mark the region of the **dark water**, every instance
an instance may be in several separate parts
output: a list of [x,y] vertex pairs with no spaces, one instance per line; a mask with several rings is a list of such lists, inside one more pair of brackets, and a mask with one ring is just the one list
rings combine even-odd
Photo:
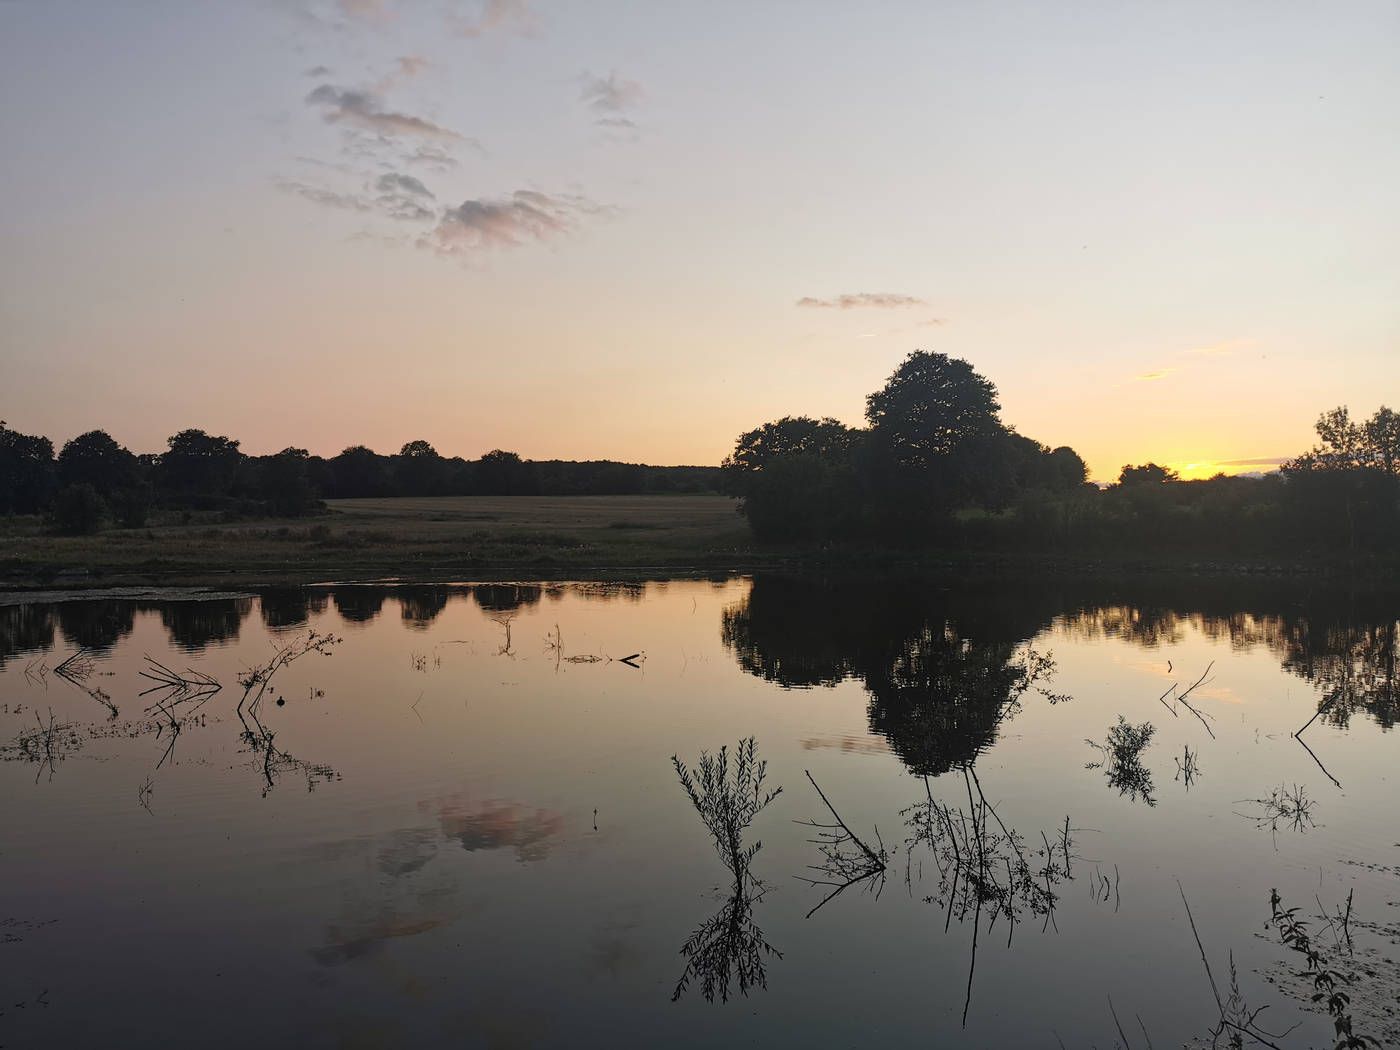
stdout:
[[[1353,893],[1352,954],[1314,918],[1315,937],[1357,973],[1355,1030],[1394,1041],[1400,861],[1395,721],[1398,599],[1301,587],[1185,582],[1174,588],[954,588],[927,583],[827,583],[764,577],[619,585],[339,586],[179,601],[143,596],[0,607],[0,1046],[875,1046],[1110,1046],[1120,1041],[1109,1000],[1133,1046],[1178,1046],[1206,1033],[1218,1014],[1181,899],[1183,890],[1224,991],[1232,953],[1242,994],[1292,1046],[1331,1045],[1331,1020],[1300,1009],[1288,954],[1265,926],[1271,887],[1308,913],[1336,909]],[[752,736],[767,768],[762,790],[783,789],[741,835],[763,846],[735,877],[671,766]],[[1155,729],[1137,763],[1100,752],[1119,718]],[[245,695],[239,677],[307,644],[309,629],[334,638],[284,665]],[[190,681],[163,688],[148,657]],[[1325,705],[1302,739],[1290,735]]]

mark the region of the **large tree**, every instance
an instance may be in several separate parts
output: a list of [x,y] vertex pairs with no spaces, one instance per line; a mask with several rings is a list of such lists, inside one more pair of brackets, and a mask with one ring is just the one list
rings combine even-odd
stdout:
[[161,486],[178,498],[221,495],[227,495],[232,487],[243,458],[238,441],[222,436],[213,436],[200,429],[186,429],[168,438],[168,451],[160,456],[159,471]]
[[26,435],[5,427],[4,421],[0,419],[0,513],[36,513],[46,504],[52,491],[53,479],[53,449],[51,441],[47,437]]
[[926,471],[934,468],[969,442],[997,436],[1001,431],[997,393],[993,383],[978,374],[969,362],[939,353],[913,352],[901,363],[881,390],[868,395],[866,417],[874,434],[903,469]]

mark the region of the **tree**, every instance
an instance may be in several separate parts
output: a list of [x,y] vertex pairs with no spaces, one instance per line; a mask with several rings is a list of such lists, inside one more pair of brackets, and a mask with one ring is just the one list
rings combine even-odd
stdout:
[[55,497],[50,514],[50,524],[53,531],[61,535],[90,535],[99,532],[107,514],[107,506],[94,486],[85,482],[65,486]]
[[200,429],[187,429],[168,438],[168,451],[161,456],[159,474],[162,487],[180,499],[227,495],[232,487],[243,458],[238,441],[222,436],[213,436]]
[[302,516],[322,507],[310,478],[308,467],[310,458],[308,450],[290,447],[273,456],[264,457],[258,462],[262,494],[272,512],[279,516]]
[[721,464],[728,484],[741,484],[745,475],[760,470],[778,458],[801,454],[822,456],[843,453],[849,449],[858,432],[829,417],[818,420],[803,416],[787,416],[742,434],[737,440],[734,452]]
[[446,463],[431,444],[424,440],[414,440],[403,445],[395,463],[395,476],[400,494],[405,495],[423,496],[440,494],[445,486],[446,474]]
[[513,452],[496,449],[484,454],[475,466],[475,490],[482,495],[509,495],[528,494],[534,487],[531,465],[523,461],[519,455]]
[[105,497],[116,489],[131,484],[136,462],[134,456],[103,430],[93,430],[78,436],[64,445],[57,458],[57,472],[60,483],[67,485],[86,483],[91,485]]
[[868,395],[866,417],[873,432],[901,468],[925,471],[935,467],[971,438],[992,436],[1000,432],[999,403],[994,385],[974,371],[969,362],[942,354],[915,351],[899,366],[881,390]]
[[47,437],[25,435],[7,428],[4,421],[0,419],[0,513],[37,513],[47,502],[53,485],[53,449],[51,441]]
[[1179,475],[1173,470],[1159,465],[1153,462],[1136,466],[1124,465],[1118,480],[1119,486],[1129,487],[1158,485],[1179,480]]
[[340,498],[369,497],[386,495],[390,488],[390,480],[385,458],[362,445],[348,447],[330,461],[330,470],[333,481],[333,494]]
[[1049,453],[1049,458],[1056,491],[1073,491],[1083,486],[1088,480],[1088,467],[1082,458],[1069,446],[1060,446]]
[[1400,476],[1400,415],[1382,405],[1363,427],[1372,463],[1389,474]]

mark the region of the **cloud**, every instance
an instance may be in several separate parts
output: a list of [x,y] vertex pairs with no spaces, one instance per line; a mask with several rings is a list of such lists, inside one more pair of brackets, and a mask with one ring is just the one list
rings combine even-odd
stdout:
[[888,293],[847,293],[834,298],[822,299],[811,297],[804,297],[796,301],[796,306],[803,307],[848,309],[868,307],[888,309],[912,306],[927,306],[927,302],[923,299],[907,295]]
[[596,112],[617,114],[632,108],[641,102],[645,94],[643,87],[638,82],[620,78],[614,70],[605,78],[585,73],[581,75],[581,85],[580,101]]
[[400,73],[406,77],[416,77],[428,69],[431,63],[426,57],[417,55],[401,56],[397,59]]
[[522,35],[532,35],[538,29],[538,18],[527,0],[485,0],[480,9],[480,14],[475,18],[465,18],[456,14],[448,14],[447,20],[450,30],[457,35],[469,38],[475,38],[502,31],[512,30]]
[[323,117],[328,122],[348,121],[373,130],[385,136],[411,135],[444,140],[462,140],[462,135],[419,117],[383,110],[377,98],[369,92],[344,89],[325,84],[318,87],[306,97],[307,104],[321,106],[324,110]]
[[387,22],[394,16],[386,9],[382,0],[339,0],[339,8],[344,15],[354,20],[366,22]]
[[313,202],[322,205],[356,211],[370,211],[372,206],[362,198],[354,195],[341,193],[295,180],[278,178],[274,180],[274,185],[285,192],[293,193]]
[[1235,350],[1247,346],[1252,342],[1248,339],[1233,339],[1205,346],[1190,348],[1183,353],[1194,355],[1223,356],[1232,354]]
[[636,130],[638,126],[635,122],[627,118],[621,117],[609,117],[598,119],[595,123],[600,126],[616,129],[627,130]]
[[323,77],[328,75],[332,72],[331,69],[323,65],[319,65],[306,71],[304,75],[311,77]]
[[374,185],[378,194],[374,203],[386,214],[395,219],[412,220],[428,220],[434,218],[436,213],[430,205],[435,201],[434,194],[419,180],[411,176],[397,173],[389,173],[379,177]]
[[1160,380],[1177,371],[1174,367],[1164,369],[1139,375],[1133,378],[1133,382],[1142,381],[1149,381]]
[[[437,171],[446,171],[459,166],[459,161],[446,150],[434,144],[422,144],[409,154],[405,155],[402,159],[405,164],[422,166]],[[470,139],[464,141],[485,153],[478,141]]]
[[444,212],[437,226],[419,243],[443,254],[464,254],[491,248],[512,248],[529,239],[541,241],[576,230],[580,216],[601,214],[605,209],[581,197],[569,196],[552,196],[529,190],[518,190],[508,197],[494,200],[468,200]]
[[921,321],[916,323],[915,327],[940,327],[946,325],[948,322],[946,318],[940,318],[936,317]]
[[1215,461],[1215,465],[1220,466],[1278,466],[1290,461],[1288,457],[1267,457],[1263,458],[1242,459],[1221,461]]
[[434,194],[419,180],[413,176],[397,173],[389,173],[380,176],[361,193],[349,193],[333,190],[294,179],[280,178],[274,180],[274,185],[282,191],[292,193],[319,205],[360,212],[378,212],[392,219],[426,221],[436,217]]

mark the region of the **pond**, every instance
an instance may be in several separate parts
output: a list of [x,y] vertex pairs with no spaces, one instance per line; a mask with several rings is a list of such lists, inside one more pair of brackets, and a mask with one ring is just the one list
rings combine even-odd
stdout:
[[1194,580],[1110,587],[1072,581],[973,586],[923,580],[833,580],[764,576],[620,583],[345,585],[197,596],[142,592],[0,600],[0,1045],[366,1046],[869,1046],[878,1041],[981,1047],[1183,1046],[1267,1004],[1255,1022],[1287,1047],[1333,1045],[1333,1019],[1311,1003],[1304,961],[1269,924],[1274,889],[1346,987],[1354,1031],[1393,1046],[1399,1038],[1400,822],[1395,817],[1397,596],[1295,583]]

